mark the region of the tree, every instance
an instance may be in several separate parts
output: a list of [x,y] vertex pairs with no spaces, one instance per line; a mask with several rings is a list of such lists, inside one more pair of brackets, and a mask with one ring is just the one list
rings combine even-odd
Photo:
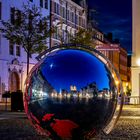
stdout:
[[76,34],[71,36],[70,43],[79,44],[81,44],[93,47],[94,49],[95,45],[95,42],[93,38],[93,37],[95,33],[94,31],[87,29],[81,29],[83,28],[79,29],[76,33]]
[[41,13],[41,9],[40,9],[34,5],[30,6],[32,5],[26,4],[28,5],[23,5],[23,9],[22,11],[18,10],[14,10],[14,18],[10,20],[6,21],[2,20],[1,22],[2,24],[2,28],[1,26],[0,30],[3,34],[3,36],[13,43],[20,44],[24,49],[27,54],[27,74],[28,76],[29,68],[29,58],[35,53],[39,53],[43,51],[43,50],[47,48],[47,38],[48,38],[50,34],[49,23],[48,17],[43,17]]

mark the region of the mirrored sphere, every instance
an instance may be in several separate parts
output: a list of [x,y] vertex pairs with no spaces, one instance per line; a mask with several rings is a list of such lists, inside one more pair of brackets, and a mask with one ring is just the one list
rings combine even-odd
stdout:
[[44,134],[54,140],[70,140],[68,139],[79,140],[88,139],[92,138],[108,125],[112,118],[116,109],[117,104],[118,92],[117,84],[115,83],[115,79],[112,73],[115,73],[106,60],[96,52],[89,51],[80,49],[68,48],[64,48],[62,49],[55,49],[46,54],[46,56],[33,68],[28,77],[26,81],[26,87],[24,97],[24,102],[25,110],[27,114],[29,119],[38,131],[42,134]]

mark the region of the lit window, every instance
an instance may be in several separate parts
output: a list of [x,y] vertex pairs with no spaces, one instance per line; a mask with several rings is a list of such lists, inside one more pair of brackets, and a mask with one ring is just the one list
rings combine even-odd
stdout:
[[20,46],[18,44],[16,47],[16,55],[19,56],[20,56]]
[[76,15],[75,18],[75,23],[78,24],[78,15]]
[[73,12],[72,11],[71,19],[72,17],[72,22],[75,22],[75,16]]
[[9,53],[10,55],[14,55],[14,45],[10,40],[9,45]]

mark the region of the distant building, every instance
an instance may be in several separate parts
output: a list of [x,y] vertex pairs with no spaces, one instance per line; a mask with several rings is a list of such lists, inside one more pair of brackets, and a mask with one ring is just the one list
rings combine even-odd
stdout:
[[124,49],[118,44],[106,44],[102,45],[98,45],[97,44],[96,49],[105,55],[111,62],[119,73],[120,75],[121,81],[122,79],[123,89],[126,89],[126,87],[128,83],[128,74],[127,59],[127,51]]
[[77,87],[73,85],[70,86],[70,91],[77,91]]
[[140,0],[133,0],[132,3],[132,9],[133,25],[132,23],[133,27],[133,36],[132,53],[132,63],[131,72],[132,78],[131,76],[132,84],[132,93],[131,95],[132,97],[130,101],[132,103],[138,103],[136,104],[140,103],[140,7],[139,9],[140,4]]
[[93,82],[91,83],[86,86],[82,88],[81,88],[80,92],[81,92],[83,96],[95,97],[98,96],[98,90],[96,82]]

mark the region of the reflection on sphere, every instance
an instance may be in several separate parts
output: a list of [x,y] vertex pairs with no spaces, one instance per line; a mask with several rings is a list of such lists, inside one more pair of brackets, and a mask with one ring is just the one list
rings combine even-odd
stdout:
[[105,64],[94,55],[89,52],[83,50],[70,48],[72,49],[62,49],[51,52],[40,62],[34,67],[30,75],[27,80],[26,84],[25,99],[25,110],[29,118],[37,130],[41,133],[46,135],[55,140],[68,139],[80,140],[93,138],[101,130],[105,127],[112,118],[114,112],[116,108],[118,92],[115,83],[112,73],[108,68],[109,67]]

